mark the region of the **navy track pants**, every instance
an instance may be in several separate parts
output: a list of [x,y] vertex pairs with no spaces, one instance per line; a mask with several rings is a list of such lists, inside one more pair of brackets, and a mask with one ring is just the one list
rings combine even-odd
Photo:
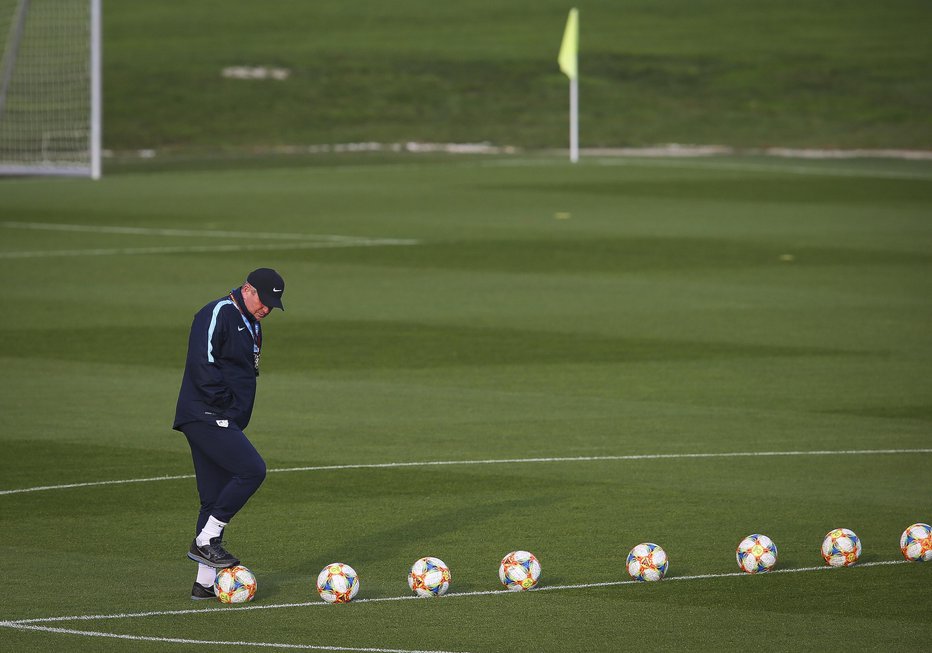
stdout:
[[180,427],[189,442],[192,454],[201,506],[194,534],[200,533],[211,514],[219,521],[229,522],[259,488],[266,475],[266,464],[243,432],[235,427],[224,428],[209,422],[191,422]]

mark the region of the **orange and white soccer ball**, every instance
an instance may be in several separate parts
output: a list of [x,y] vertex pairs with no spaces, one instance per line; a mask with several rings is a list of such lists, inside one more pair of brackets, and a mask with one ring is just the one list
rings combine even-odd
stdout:
[[822,543],[821,552],[826,563],[833,567],[850,566],[856,563],[860,556],[862,549],[862,545],[858,536],[852,531],[846,528],[837,528],[827,533]]
[[634,580],[647,582],[660,581],[666,574],[669,568],[669,560],[663,548],[653,543],[641,543],[633,548],[629,553],[626,560],[627,571]]
[[917,562],[932,561],[932,526],[925,523],[917,523],[910,526],[902,533],[900,541],[900,548],[907,561]]
[[214,584],[214,589],[218,599],[224,603],[244,603],[252,600],[257,590],[257,582],[253,573],[247,568],[243,566],[236,566],[218,570]]
[[537,558],[531,552],[520,550],[509,553],[502,559],[499,570],[499,577],[502,583],[508,590],[517,591],[525,591],[534,588],[538,583],[541,572],[541,566]]
[[736,552],[737,563],[740,569],[748,573],[760,573],[770,571],[777,563],[777,548],[774,542],[768,536],[759,534],[751,534],[742,540],[738,545]]
[[360,587],[360,582],[356,571],[348,564],[336,562],[328,565],[319,573],[316,584],[317,590],[322,599],[329,603],[347,603],[355,597]]
[[443,561],[434,557],[425,557],[418,560],[412,565],[408,577],[408,586],[420,597],[434,597],[444,595],[449,588],[451,580],[451,574],[449,569]]

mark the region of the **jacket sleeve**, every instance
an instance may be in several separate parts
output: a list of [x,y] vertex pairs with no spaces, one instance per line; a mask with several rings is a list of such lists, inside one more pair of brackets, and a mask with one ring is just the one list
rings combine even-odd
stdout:
[[187,366],[191,374],[194,383],[206,404],[221,410],[231,406],[234,400],[233,393],[223,376],[218,360],[224,355],[229,333],[228,312],[222,309],[230,301],[222,301],[215,305],[212,311],[203,311],[196,316],[191,330],[189,341]]

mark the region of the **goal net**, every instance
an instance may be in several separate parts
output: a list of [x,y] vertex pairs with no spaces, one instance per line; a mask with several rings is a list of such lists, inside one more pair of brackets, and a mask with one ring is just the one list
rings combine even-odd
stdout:
[[100,176],[101,113],[100,108],[100,0],[0,0],[0,139],[0,174],[36,174]]

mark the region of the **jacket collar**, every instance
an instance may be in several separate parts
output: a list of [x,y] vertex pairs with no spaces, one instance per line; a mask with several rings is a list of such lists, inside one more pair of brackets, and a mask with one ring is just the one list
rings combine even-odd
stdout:
[[247,308],[242,293],[242,286],[230,292],[231,293],[242,313],[252,325],[256,322],[255,318]]

